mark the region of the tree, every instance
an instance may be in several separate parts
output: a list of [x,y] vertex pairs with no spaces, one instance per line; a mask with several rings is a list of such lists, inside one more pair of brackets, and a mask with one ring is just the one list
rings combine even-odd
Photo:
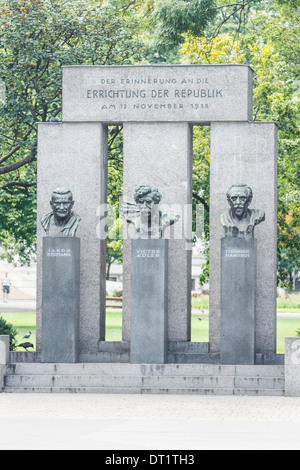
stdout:
[[27,212],[34,214],[36,194],[37,122],[47,122],[51,116],[60,117],[62,109],[62,65],[79,64],[105,65],[129,63],[139,55],[139,44],[135,41],[136,23],[128,14],[123,1],[103,2],[90,2],[86,0],[21,0],[0,0],[0,80],[5,86],[5,101],[0,107],[0,235],[2,240],[14,240],[20,246],[24,243],[29,250],[35,234],[35,219]]
[[[278,175],[278,240],[279,280],[284,281],[291,269],[295,269],[299,265],[300,249],[300,213],[299,209],[300,195],[300,177],[299,154],[300,149],[299,128],[300,109],[299,104],[299,96],[295,94],[295,82],[296,70],[299,63],[299,57],[296,63],[290,59],[291,53],[283,54],[283,47],[275,41],[281,42],[279,36],[274,34],[274,42],[264,37],[264,34],[258,35],[258,30],[261,25],[261,18],[259,14],[255,21],[253,30],[239,40],[228,34],[224,34],[211,40],[203,37],[186,36],[186,40],[180,51],[183,63],[242,63],[249,51],[251,55],[251,65],[255,72],[254,79],[254,120],[275,121],[279,128]],[[198,163],[200,169],[206,176],[206,180],[199,182],[203,187],[205,197],[208,198],[207,182],[208,176],[207,163],[202,157],[200,152]],[[278,12],[267,15],[271,22],[266,26],[271,28],[271,24],[284,25]],[[203,138],[202,130],[198,136],[199,145]],[[203,276],[202,282],[207,281],[207,276]],[[207,265],[205,274],[208,275]],[[284,28],[289,29],[286,23]],[[288,256],[289,266],[286,262]]]
[[234,31],[238,36],[244,29],[253,12],[266,7],[266,0],[155,0],[151,1],[145,0],[140,2],[144,7],[144,14],[147,19],[148,30],[151,37],[150,42],[153,48],[156,48],[156,56],[159,61],[175,58],[175,50],[184,42],[186,33],[192,36],[206,36],[213,40],[220,34],[227,31]]
[[16,329],[12,324],[7,322],[3,317],[0,317],[0,335],[9,335],[9,343],[10,351],[14,351],[17,347],[17,338],[16,338],[18,333]]
[[[299,16],[297,8],[299,1],[279,2],[283,6],[277,6],[269,15],[259,14],[253,23],[253,34],[260,30],[261,42],[269,49],[262,62],[263,67],[257,68],[258,82],[256,101],[261,103],[257,109],[257,115],[259,119],[267,118],[276,122],[279,128],[278,165],[278,278],[282,285],[291,289],[293,284],[293,273],[300,269],[300,164],[299,158],[300,148],[299,128],[300,124],[300,85],[299,81],[300,63],[300,39]],[[268,75],[264,70],[269,70]]]

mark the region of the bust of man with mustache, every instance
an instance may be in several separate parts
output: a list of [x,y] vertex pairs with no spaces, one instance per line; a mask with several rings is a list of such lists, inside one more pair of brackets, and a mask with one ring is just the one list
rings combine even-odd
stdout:
[[230,209],[226,210],[221,216],[221,222],[225,231],[225,237],[233,236],[231,237],[254,238],[254,227],[265,220],[265,212],[261,210],[248,209],[253,197],[253,192],[251,188],[244,184],[238,184],[230,187],[227,192],[227,199],[230,205]]

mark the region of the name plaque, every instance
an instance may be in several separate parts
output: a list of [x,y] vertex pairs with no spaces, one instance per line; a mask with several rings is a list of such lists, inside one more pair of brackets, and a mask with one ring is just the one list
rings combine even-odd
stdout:
[[160,258],[160,250],[136,250],[136,258]]
[[57,248],[55,249],[51,248],[53,249],[48,249],[47,253],[47,257],[71,257],[72,253],[72,251],[71,249],[67,249],[61,248],[63,249]]
[[51,237],[47,236],[42,239],[43,247],[42,270],[42,323],[41,327],[42,339],[41,362],[48,363],[71,363],[78,362],[79,358],[79,329],[80,307],[80,239],[76,237]]
[[63,121],[80,122],[100,122],[115,123],[135,121],[150,121],[154,122],[173,121],[207,123],[213,121],[247,121],[252,119],[252,68],[242,65],[198,65],[154,66],[67,66],[63,68]]
[[221,317],[220,321],[221,327],[221,341],[220,346],[221,364],[238,364],[253,365],[255,360],[255,316],[256,294],[256,238],[251,238],[247,239],[240,237],[226,237],[221,240]]
[[246,249],[226,249],[225,256],[227,258],[250,258],[251,253],[250,250]]

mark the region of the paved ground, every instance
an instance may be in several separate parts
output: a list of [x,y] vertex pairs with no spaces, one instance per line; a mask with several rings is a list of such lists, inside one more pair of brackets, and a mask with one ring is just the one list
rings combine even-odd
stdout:
[[3,303],[2,298],[0,301],[0,313],[19,312],[35,312],[36,310],[36,301],[31,299],[17,300],[13,299],[13,300],[9,299],[7,303]]
[[149,450],[162,451],[197,450],[300,450],[300,398],[260,397],[223,397],[143,395],[73,395],[29,394],[0,394],[0,450],[74,450],[135,451]]
[[[176,454],[178,450],[240,450],[300,450],[300,398],[248,397],[221,397],[145,395],[59,395],[37,394],[0,394],[0,450],[57,450],[64,449],[101,450],[113,452],[118,450],[129,451],[151,450],[156,451],[171,451]],[[8,304],[0,303],[0,312],[35,311],[35,271],[25,268],[12,272],[11,268],[0,261],[1,273],[8,269],[13,276],[14,286]],[[300,314],[278,314],[284,318],[300,318]]]

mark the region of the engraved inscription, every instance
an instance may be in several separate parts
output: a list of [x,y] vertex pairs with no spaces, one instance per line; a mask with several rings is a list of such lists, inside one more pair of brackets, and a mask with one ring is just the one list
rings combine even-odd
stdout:
[[226,258],[250,258],[250,250],[244,249],[227,249],[225,255]]
[[252,115],[249,97],[252,84],[252,77],[248,67],[228,65],[220,66],[201,65],[193,66],[116,66],[74,67],[68,66],[64,68],[63,91],[64,106],[63,120],[100,122],[145,121],[180,121],[202,122],[231,120],[246,121]]
[[[177,78],[163,79],[154,79],[149,77],[144,79],[133,78],[131,79],[122,79],[104,78],[99,81],[103,87],[97,89],[91,88],[86,90],[86,98],[89,100],[98,100],[101,109],[182,109],[186,107],[193,109],[209,109],[209,99],[214,99],[223,98],[224,89],[211,86],[208,78],[183,79],[178,82]],[[150,88],[138,88],[139,85],[151,85]],[[160,88],[161,85],[168,85],[169,88]],[[173,85],[177,86],[174,88],[169,87]],[[192,98],[195,102],[189,102]],[[203,103],[204,98],[207,102]]]
[[49,249],[47,252],[47,257],[71,257],[72,252],[71,249]]
[[136,258],[160,258],[160,250],[136,250]]

